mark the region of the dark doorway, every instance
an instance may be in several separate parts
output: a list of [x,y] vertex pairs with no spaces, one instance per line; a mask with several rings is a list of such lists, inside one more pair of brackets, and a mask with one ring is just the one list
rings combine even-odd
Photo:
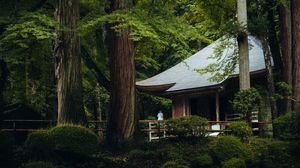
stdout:
[[191,115],[196,115],[207,118],[208,120],[212,120],[212,121],[216,119],[215,110],[216,110],[215,105],[215,98],[210,97],[206,96],[208,97],[201,97],[192,98],[189,100],[191,111]]

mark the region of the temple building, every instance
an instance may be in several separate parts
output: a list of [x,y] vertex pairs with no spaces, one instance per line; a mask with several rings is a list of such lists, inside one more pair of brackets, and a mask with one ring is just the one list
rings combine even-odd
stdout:
[[[210,80],[213,74],[209,73],[201,74],[196,71],[196,69],[200,69],[217,62],[213,57],[217,48],[219,47],[220,41],[219,40],[204,48],[180,63],[148,79],[136,82],[137,89],[141,91],[169,98],[172,100],[172,117],[177,117],[193,115],[199,115],[207,118],[212,121],[222,121],[226,120],[226,116],[233,113],[230,101],[235,93],[239,90],[239,81],[238,77],[239,73],[239,69],[237,64],[232,75],[218,82]],[[266,71],[264,57],[261,42],[256,37],[250,36],[248,37],[249,43],[249,56],[250,66],[249,64],[251,79],[251,86],[266,86]],[[221,60],[229,59],[234,53],[237,47],[237,43],[235,38],[229,39],[232,44],[227,46],[221,53]]]

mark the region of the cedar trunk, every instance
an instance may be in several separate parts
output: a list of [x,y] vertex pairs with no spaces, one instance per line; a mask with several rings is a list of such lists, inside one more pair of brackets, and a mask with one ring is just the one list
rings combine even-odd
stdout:
[[[239,75],[240,89],[249,89],[250,87],[250,82],[249,63],[249,58],[248,39],[247,30],[242,30],[239,34],[237,39],[238,43],[239,51]],[[237,15],[239,24],[244,27],[247,28],[247,5],[246,0],[238,0],[237,2],[237,6],[238,10]]]
[[[283,67],[282,71],[283,81],[292,86],[292,46],[291,27],[291,18],[290,3],[287,1],[285,5],[281,4],[280,6],[279,4],[280,30],[280,34],[281,48]],[[291,101],[287,98],[286,98],[283,103],[283,112],[285,113],[291,111]]]
[[[108,49],[110,60],[111,89],[110,106],[110,112],[108,126],[108,142],[114,147],[120,147],[124,142],[132,140],[135,129],[136,122],[135,105],[135,80],[134,57],[134,47],[133,42],[130,38],[131,27],[129,27],[121,32],[116,32],[111,28],[116,25],[109,25],[108,36],[109,40]],[[113,11],[119,9],[126,9],[130,7],[129,2],[122,0],[115,0],[111,2],[111,10]]]
[[294,108],[298,108],[300,105],[300,1],[298,0],[292,0],[291,8],[292,10],[292,47],[293,67],[293,92],[294,104]]
[[56,18],[59,24],[57,28],[57,37],[56,41],[54,54],[56,59],[56,70],[57,86],[58,108],[58,124],[71,123],[78,124],[82,124],[86,123],[86,119],[83,107],[82,90],[82,75],[81,70],[80,47],[80,42],[78,34],[76,31],[79,25],[79,0],[58,0],[56,8]]
[[272,117],[272,121],[278,117],[278,112],[276,102],[274,98],[275,94],[275,88],[273,74],[271,59],[271,55],[268,44],[268,39],[267,41],[266,37],[262,37],[260,38],[262,45],[262,47],[264,55],[264,59],[267,72],[267,77],[269,100],[271,108]]

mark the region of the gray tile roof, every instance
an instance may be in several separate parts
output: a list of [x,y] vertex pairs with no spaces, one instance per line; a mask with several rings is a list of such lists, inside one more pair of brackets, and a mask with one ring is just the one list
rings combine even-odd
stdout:
[[[213,75],[209,73],[204,74],[200,74],[194,70],[196,69],[203,68],[210,64],[215,62],[216,60],[207,57],[213,56],[216,47],[218,47],[218,40],[188,58],[182,62],[159,74],[147,79],[142,81],[136,82],[137,87],[147,87],[163,85],[174,83],[176,84],[171,87],[165,92],[171,92],[189,89],[199,88],[206,87],[214,86],[222,83],[223,81],[218,82],[208,80]],[[250,72],[260,71],[265,69],[265,65],[261,43],[258,39],[252,36],[247,37],[250,45],[249,50]],[[233,54],[234,47],[228,47],[223,52],[223,57],[227,57]],[[237,48],[237,43],[235,38],[232,38],[231,41]],[[238,64],[234,71],[235,75],[239,74]]]

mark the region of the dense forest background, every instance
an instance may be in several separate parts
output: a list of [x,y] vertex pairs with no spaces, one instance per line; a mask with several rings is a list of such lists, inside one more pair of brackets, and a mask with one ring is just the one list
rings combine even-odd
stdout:
[[[113,29],[121,31],[128,26],[132,26],[131,38],[134,43],[135,57],[136,81],[146,79],[176,64],[225,34],[229,34],[235,31],[236,2],[232,0],[221,1],[217,0],[207,2],[199,0],[195,1],[191,0],[162,1],[144,0],[129,2],[131,5],[130,9],[122,9],[111,12],[109,8],[109,1],[83,0],[80,3],[80,25],[76,30],[80,35],[81,49],[81,56],[84,62],[82,66],[83,80],[83,91],[84,109],[90,120],[93,118],[97,104],[101,107],[102,114],[107,117],[109,96],[108,87],[104,84],[106,79],[109,80],[109,61],[107,45],[108,25],[118,23]],[[2,0],[0,26],[1,40],[1,107],[17,104],[23,104],[30,107],[40,113],[43,119],[56,119],[57,104],[55,75],[54,41],[56,36],[55,28],[58,23],[54,20],[55,1],[6,1]],[[253,34],[263,34],[268,38],[275,65],[275,81],[285,81],[291,85],[291,77],[283,74],[286,69],[282,66],[291,65],[291,59],[286,64],[284,57],[285,46],[284,39],[290,37],[284,34],[284,26],[291,26],[284,16],[290,14],[288,1],[248,1],[249,31]],[[138,93],[136,106],[141,118],[156,114],[158,110],[162,110],[166,115],[170,115],[170,100]]]
[[[50,127],[36,124],[32,133],[27,134],[28,128],[23,122],[19,126],[25,129],[24,133],[16,132],[14,120],[13,134],[0,130],[0,149],[7,152],[0,153],[0,162],[9,167],[31,167],[45,165],[64,167],[161,167],[165,168],[214,167],[299,167],[300,93],[300,1],[294,0],[157,0],[0,0],[0,126],[4,125],[3,120],[15,119],[23,120],[54,121]],[[171,100],[166,98],[143,93],[135,88],[135,82],[149,78],[177,64],[217,40],[221,38],[220,48],[216,48],[216,53],[229,46],[221,41],[233,36],[238,42],[239,53],[230,57],[227,61],[215,64],[199,70],[199,74],[204,73],[215,73],[214,81],[230,76],[237,62],[248,62],[245,46],[248,35],[255,35],[261,42],[266,68],[266,86],[259,90],[250,89],[249,72],[240,72],[240,90],[231,101],[232,106],[245,115],[242,121],[229,123],[218,137],[211,137],[211,124],[204,118],[196,116],[169,119],[161,126],[157,120],[158,141],[149,143],[141,132],[141,126],[150,126],[144,123],[138,124],[139,119],[156,119],[156,115],[161,109],[166,119],[171,118]],[[272,124],[274,129],[264,128],[254,136],[251,126],[251,114],[254,106],[259,106],[263,98],[270,107],[270,120],[261,124]],[[108,125],[94,132],[89,128],[100,128],[97,121],[91,124],[91,120],[104,122]],[[160,139],[162,130],[171,135],[165,139]],[[224,74],[219,74],[217,70],[224,70]],[[36,130],[42,127],[48,129]]]

